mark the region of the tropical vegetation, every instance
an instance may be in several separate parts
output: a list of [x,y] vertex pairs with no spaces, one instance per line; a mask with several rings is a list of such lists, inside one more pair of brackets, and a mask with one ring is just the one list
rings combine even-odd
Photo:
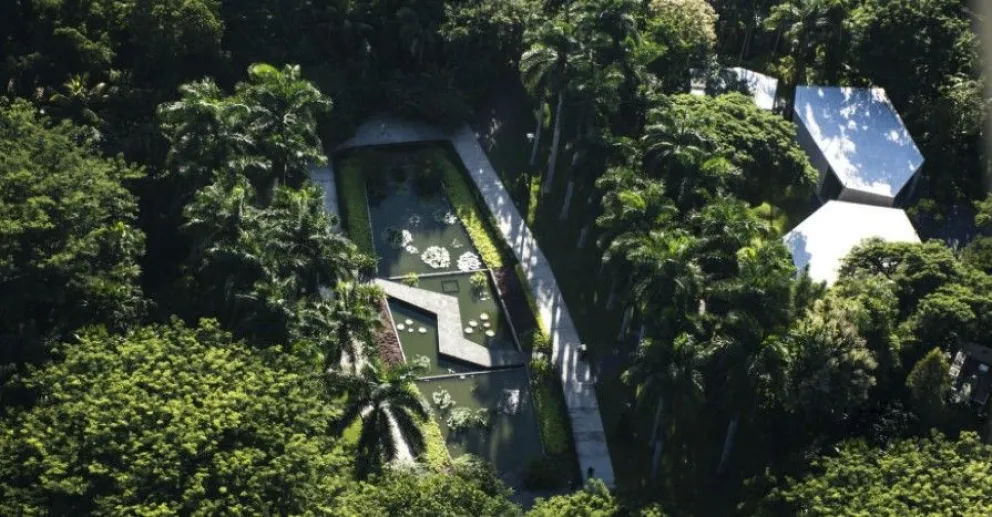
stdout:
[[[412,1],[23,0],[9,3],[0,22],[0,483],[0,515],[160,514],[541,515],[987,515],[990,409],[960,394],[955,379],[966,349],[990,345],[992,304],[992,197],[987,197],[989,97],[978,32],[989,19],[964,0],[418,0]],[[528,324],[518,330],[526,352],[546,460],[531,470],[557,492],[523,508],[491,467],[471,458],[448,459],[408,367],[380,358],[383,294],[370,281],[378,268],[358,156],[332,153],[367,117],[381,111],[451,129],[471,124],[554,271],[593,368],[615,473],[615,492],[595,480],[566,487],[560,480],[580,478],[556,353],[530,292]],[[794,87],[810,84],[883,87],[925,158],[915,196],[905,205],[924,243],[862,242],[843,262],[837,282],[828,288],[794,266],[782,234],[810,212],[818,173],[797,141],[792,105]],[[434,165],[483,262],[527,286],[469,176],[447,154],[421,157]],[[762,110],[725,74],[736,65],[779,78],[775,110]],[[342,219],[326,210],[326,193],[310,177],[315,166],[335,168]],[[706,95],[688,95],[701,79]]]

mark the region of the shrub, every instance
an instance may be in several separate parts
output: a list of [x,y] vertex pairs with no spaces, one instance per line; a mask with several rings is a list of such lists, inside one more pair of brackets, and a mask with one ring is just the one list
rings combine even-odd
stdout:
[[419,286],[420,277],[415,273],[411,272],[402,276],[400,281],[403,284],[411,287],[415,287]]
[[422,425],[422,430],[425,439],[426,447],[420,459],[424,463],[433,470],[438,471],[446,469],[451,464],[451,459],[446,444],[445,439],[437,422],[432,418],[428,418]]
[[483,293],[487,290],[488,286],[488,279],[486,273],[483,271],[477,271],[471,275],[470,279],[470,283],[472,288],[474,292],[479,293]]
[[337,176],[342,213],[342,223],[346,233],[361,251],[370,256],[375,256],[375,252],[371,232],[371,224],[364,178],[359,164],[355,158],[349,158],[344,160]]
[[532,359],[531,364],[532,387],[539,426],[547,454],[552,455],[570,454],[572,450],[570,425],[561,386],[549,359],[545,357]]
[[485,217],[485,212],[480,212],[476,199],[473,195],[474,186],[469,185],[467,180],[460,170],[444,155],[443,149],[432,149],[429,158],[440,170],[442,180],[455,211],[464,226],[480,256],[487,267],[494,268],[502,267],[504,262],[501,250],[492,236]]

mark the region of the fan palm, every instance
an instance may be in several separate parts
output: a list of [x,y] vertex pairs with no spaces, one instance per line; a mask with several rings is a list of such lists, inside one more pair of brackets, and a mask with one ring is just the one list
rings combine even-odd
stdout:
[[419,456],[427,447],[419,424],[429,417],[427,408],[413,387],[414,367],[405,364],[384,370],[367,363],[358,375],[354,375],[331,371],[327,373],[329,389],[335,397],[343,391],[347,396],[346,408],[339,422],[341,431],[360,420],[361,426],[357,447],[356,467],[360,476],[365,477],[379,470],[387,462],[396,458],[404,444],[414,458]]

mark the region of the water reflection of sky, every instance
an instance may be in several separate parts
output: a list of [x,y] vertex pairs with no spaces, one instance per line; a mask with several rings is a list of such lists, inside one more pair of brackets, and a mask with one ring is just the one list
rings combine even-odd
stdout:
[[840,181],[846,188],[893,197],[909,182],[924,160],[882,88],[797,87],[795,111],[798,117],[820,149]]

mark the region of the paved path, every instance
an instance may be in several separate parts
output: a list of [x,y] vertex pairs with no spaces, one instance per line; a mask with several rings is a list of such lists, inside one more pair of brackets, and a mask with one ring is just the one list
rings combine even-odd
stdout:
[[[519,212],[516,208],[474,133],[467,125],[450,132],[429,125],[376,116],[371,118],[358,129],[355,136],[339,146],[337,150],[363,146],[429,141],[450,140],[484,199],[502,234],[523,267],[530,288],[538,305],[541,322],[551,335],[554,360],[561,374],[563,390],[572,426],[578,459],[583,477],[592,469],[594,476],[613,486],[614,476],[590,367],[587,363],[579,359],[579,336],[548,262]],[[333,185],[333,170],[328,169],[329,184]],[[326,202],[328,207],[337,207],[336,193],[335,200]],[[326,192],[330,198],[333,188]]]
[[382,288],[386,295],[435,314],[437,318],[438,345],[439,353],[486,368],[494,368],[520,366],[525,365],[525,356],[517,350],[494,350],[468,340],[464,336],[458,299],[452,296],[412,287],[393,281],[379,279],[375,282]]

